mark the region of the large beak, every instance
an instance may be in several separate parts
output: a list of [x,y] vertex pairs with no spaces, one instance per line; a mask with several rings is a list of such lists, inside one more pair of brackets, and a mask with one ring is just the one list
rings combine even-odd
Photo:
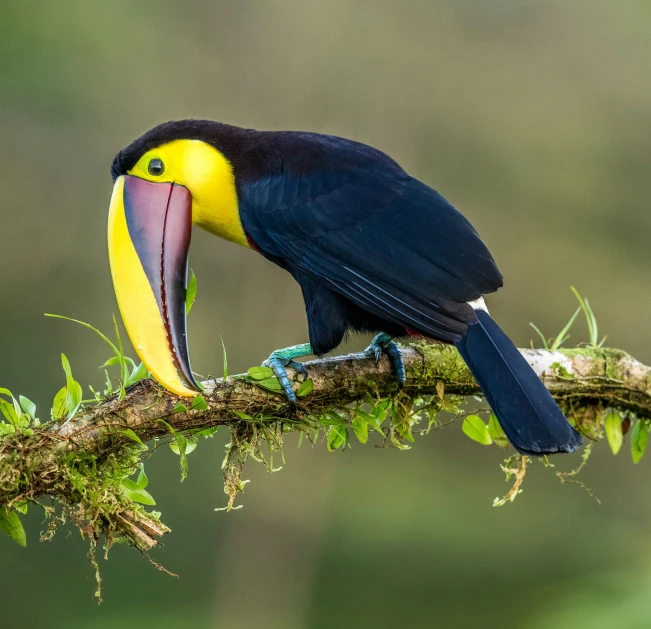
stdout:
[[118,303],[126,329],[139,357],[157,381],[175,394],[193,397],[199,389],[191,370],[187,345],[185,299],[188,258],[192,223],[192,196],[184,186],[170,183],[154,183],[132,176],[121,176],[116,180],[110,205],[108,231],[109,257],[113,281]]

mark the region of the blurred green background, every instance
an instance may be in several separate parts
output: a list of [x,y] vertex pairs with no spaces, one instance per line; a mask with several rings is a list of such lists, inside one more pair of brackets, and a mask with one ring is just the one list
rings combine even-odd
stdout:
[[[469,217],[490,247],[505,277],[505,288],[488,301],[493,313],[518,344],[529,344],[531,319],[552,336],[576,307],[567,285],[574,284],[589,297],[610,344],[651,363],[649,265],[651,174],[651,7],[648,0],[613,2],[604,0],[310,1],[300,0],[49,2],[3,1],[0,25],[0,294],[0,384],[48,408],[63,379],[58,353],[65,351],[82,383],[101,384],[105,349],[92,333],[66,322],[44,319],[44,311],[74,316],[110,331],[115,304],[106,257],[105,228],[111,185],[108,167],[115,152],[151,126],[172,118],[203,117],[255,128],[314,130],[353,138],[384,149],[410,171],[438,189]],[[35,509],[29,514],[27,550],[0,537],[0,625],[11,628],[303,628],[358,627],[645,628],[651,626],[651,579],[649,459],[634,467],[626,450],[614,458],[601,443],[583,477],[603,502],[600,506],[576,486],[561,485],[551,471],[535,464],[516,503],[492,509],[492,498],[505,492],[500,451],[471,443],[457,426],[418,440],[410,452],[355,446],[344,454],[287,443],[285,470],[272,475],[251,461],[243,509],[227,515],[212,510],[225,504],[220,471],[226,434],[204,443],[190,458],[190,476],[181,486],[176,456],[163,451],[149,463],[150,488],[173,533],[153,557],[181,576],[178,580],[156,571],[135,552],[117,546],[102,567],[105,603],[96,606],[86,544],[62,530],[51,543],[37,543],[42,518]],[[276,348],[307,340],[303,303],[294,280],[256,255],[203,233],[195,233],[191,263],[199,279],[199,296],[189,324],[193,366],[203,374],[221,372],[220,334],[226,343],[232,373],[256,364]],[[575,457],[553,461],[563,470],[579,462]],[[586,340],[583,322],[574,331],[572,341]]]

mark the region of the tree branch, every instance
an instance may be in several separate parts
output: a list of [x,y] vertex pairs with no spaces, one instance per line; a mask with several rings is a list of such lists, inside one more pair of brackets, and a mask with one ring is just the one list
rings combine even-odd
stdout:
[[[204,382],[206,409],[174,411],[179,399],[148,379],[131,387],[123,400],[112,400],[82,409],[71,421],[0,437],[0,508],[48,496],[54,499],[96,545],[99,533],[107,535],[109,546],[115,536],[125,537],[143,552],[149,550],[168,529],[154,516],[132,501],[120,483],[124,477],[133,472],[142,458],[144,442],[180,433],[191,434],[201,429],[224,425],[232,429],[231,449],[225,463],[226,485],[232,499],[240,486],[241,465],[247,454],[253,453],[254,441],[263,434],[315,429],[315,419],[329,412],[343,412],[349,405],[390,397],[412,403],[415,398],[481,395],[480,390],[456,350],[450,346],[418,342],[403,348],[407,379],[405,389],[399,393],[388,362],[384,356],[377,365],[362,354],[350,354],[305,363],[315,387],[311,393],[301,398],[294,414],[282,396],[265,390],[243,375]],[[589,347],[554,351],[524,349],[522,353],[569,416],[573,417],[580,429],[590,437],[600,435],[602,408],[612,407],[635,414],[639,419],[651,420],[651,369],[620,350]]]
[[[122,401],[110,401],[91,408],[52,432],[53,439],[64,441],[69,448],[97,453],[112,448],[113,428],[130,428],[144,441],[169,434],[169,429],[157,420],[163,419],[178,431],[242,423],[241,413],[291,418],[291,410],[282,397],[260,388],[243,375],[225,379],[210,380],[203,383],[207,409],[184,412],[172,412],[179,398],[163,390],[150,380],[143,381],[132,387]],[[521,352],[558,402],[564,404],[613,406],[636,413],[640,418],[651,418],[651,369],[620,349],[580,348],[552,351],[525,348]],[[362,353],[331,357],[305,363],[315,388],[309,396],[300,399],[295,418],[317,415],[327,409],[340,409],[353,402],[370,397],[382,398],[396,393],[397,387],[388,359],[383,356],[378,365]],[[466,396],[482,394],[458,352],[450,346],[417,343],[403,348],[407,380],[404,391],[414,397],[437,393],[442,382],[446,394]]]

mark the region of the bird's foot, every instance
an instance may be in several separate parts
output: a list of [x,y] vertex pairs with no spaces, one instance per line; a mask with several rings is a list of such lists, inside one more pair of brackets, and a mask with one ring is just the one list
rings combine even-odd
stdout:
[[381,333],[374,338],[369,346],[364,352],[368,356],[375,359],[377,365],[383,353],[387,354],[393,369],[397,377],[400,388],[406,383],[406,376],[404,362],[401,350],[398,345],[389,334]]
[[279,381],[284,392],[289,401],[292,405],[296,405],[297,399],[286,371],[288,367],[300,374],[305,380],[308,376],[308,372],[303,364],[294,359],[301,356],[309,355],[313,352],[309,343],[294,346],[278,350],[272,352],[268,359],[263,362],[262,366],[271,368]]

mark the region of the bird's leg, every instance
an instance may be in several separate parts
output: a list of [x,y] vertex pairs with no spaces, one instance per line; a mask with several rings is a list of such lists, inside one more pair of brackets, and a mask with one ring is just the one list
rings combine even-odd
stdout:
[[305,378],[308,376],[307,370],[303,364],[293,359],[304,356],[313,354],[310,343],[305,343],[282,349],[272,352],[268,359],[262,363],[263,366],[271,368],[278,379],[288,399],[292,404],[296,404],[296,397],[286,371],[287,367],[293,369]]
[[369,346],[364,352],[367,356],[376,358],[376,365],[379,361],[382,353],[386,353],[389,359],[401,387],[405,384],[406,378],[404,363],[401,351],[397,343],[394,341],[392,336],[386,333],[381,333],[374,337],[374,338]]

